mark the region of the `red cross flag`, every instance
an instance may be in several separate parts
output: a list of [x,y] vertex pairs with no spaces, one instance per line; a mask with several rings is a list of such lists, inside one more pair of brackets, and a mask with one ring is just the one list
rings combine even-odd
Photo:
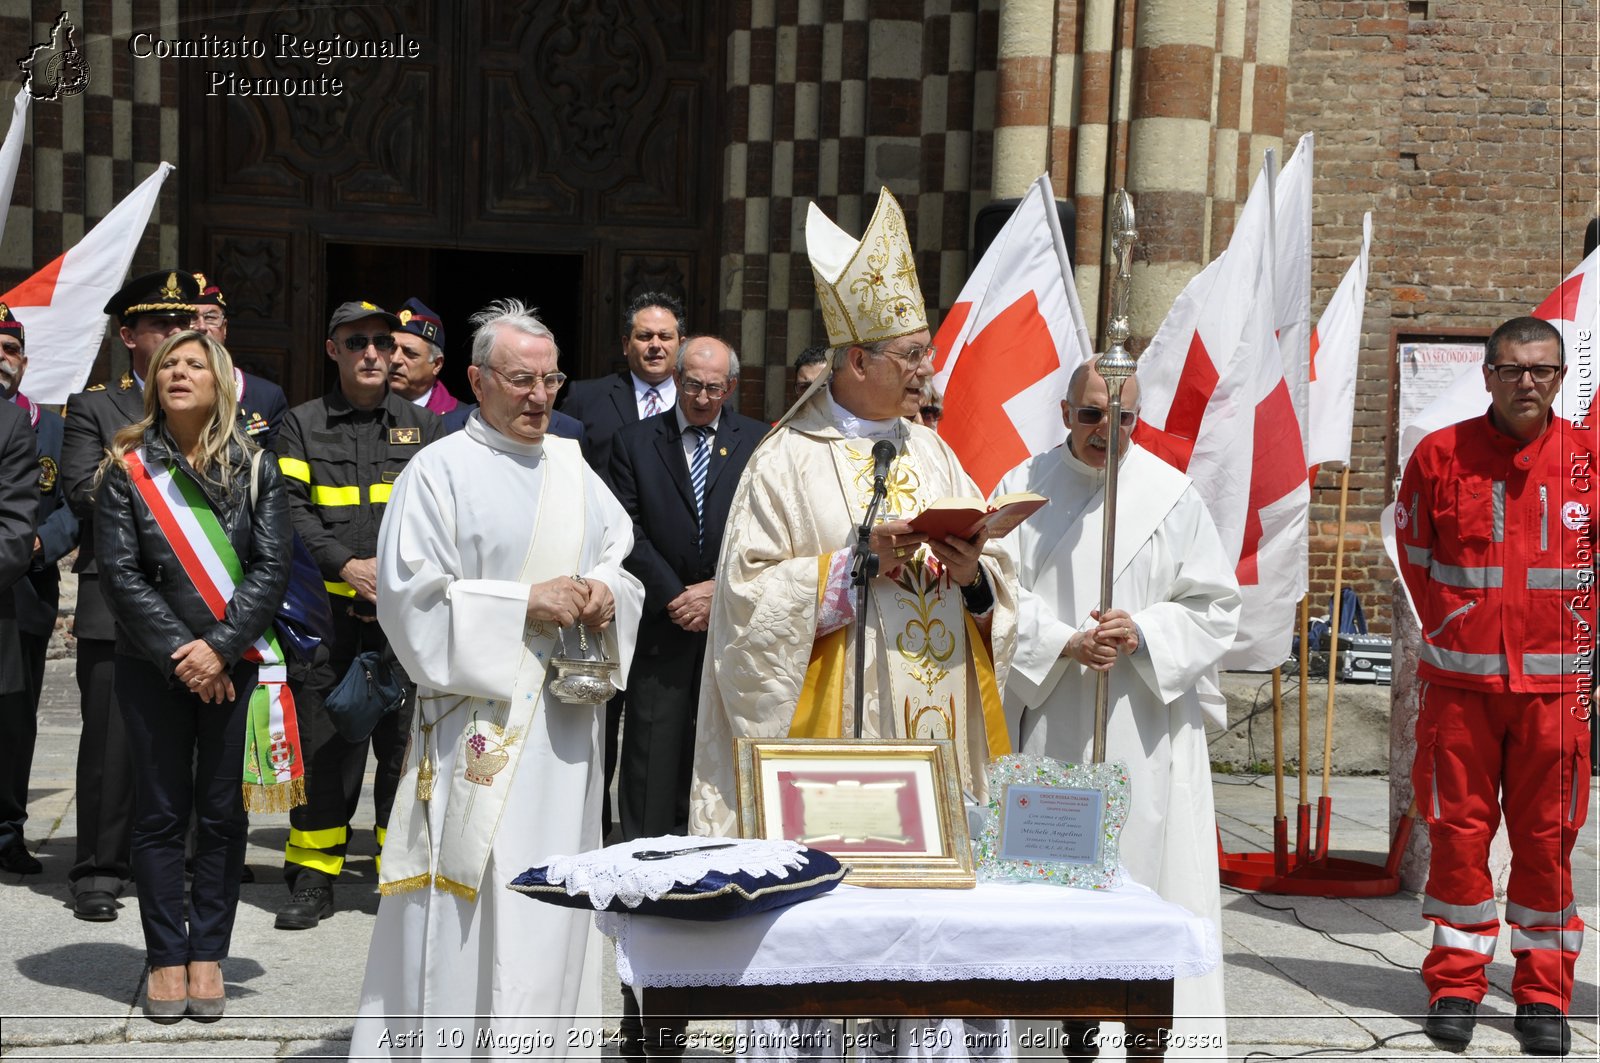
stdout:
[[938,430],[984,495],[990,493],[1003,475],[1027,458],[1062,444],[1066,434],[1059,406],[1072,371],[1091,356],[1092,348],[1075,285],[1051,185],[1046,174],[1035,181],[974,270],[938,331],[935,381],[943,393],[943,419]]
[[1372,216],[1369,211],[1364,218],[1361,251],[1346,273],[1317,323],[1311,342],[1308,462],[1313,466],[1331,462],[1349,464],[1354,407],[1372,232]]
[[26,133],[27,115],[31,94],[24,89],[15,94],[12,120],[4,141],[0,146],[0,237],[3,237],[9,206],[12,200],[14,186]]
[[1280,665],[1290,650],[1294,611],[1305,590],[1309,485],[1301,430],[1277,338],[1272,200],[1265,171],[1252,188],[1227,250],[1186,286],[1140,360],[1141,416],[1134,439],[1192,477],[1216,524],[1224,547],[1234,558],[1244,600],[1239,635],[1220,667],[1261,671]]
[[22,283],[0,296],[26,328],[30,361],[26,380],[28,396],[33,402],[58,405],[84,386],[105,332],[104,304],[121,287],[166,177],[175,167],[165,161],[72,247]]

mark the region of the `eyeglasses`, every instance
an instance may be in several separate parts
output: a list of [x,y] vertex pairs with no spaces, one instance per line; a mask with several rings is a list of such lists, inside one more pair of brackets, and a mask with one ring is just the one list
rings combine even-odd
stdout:
[[907,369],[915,369],[926,363],[931,363],[937,354],[937,347],[931,344],[914,346],[906,351],[901,352],[885,349],[876,353],[892,357]]
[[363,352],[370,345],[380,351],[387,352],[393,350],[396,345],[393,336],[389,334],[381,334],[376,336],[356,335],[348,336],[343,341],[343,345],[346,350],[353,353]]
[[[1075,421],[1082,426],[1089,427],[1100,425],[1104,420],[1108,411],[1097,407],[1079,407],[1072,410]],[[1137,421],[1138,411],[1124,409],[1119,412],[1119,425],[1123,428],[1131,428]]]
[[726,385],[714,384],[706,384],[702,382],[686,378],[678,385],[689,397],[694,397],[703,393],[714,401],[722,398],[730,391],[730,387]]
[[215,326],[220,325],[225,321],[225,317],[221,312],[211,311],[213,312],[200,313],[196,314],[194,320],[198,323],[209,326]]
[[530,393],[536,385],[542,383],[547,391],[553,393],[561,388],[568,378],[565,373],[555,372],[542,375],[527,373],[511,376],[490,365],[490,370],[503,381],[507,388],[515,394],[524,395]]
[[1501,383],[1508,384],[1519,383],[1524,373],[1530,375],[1534,383],[1547,384],[1554,380],[1563,366],[1557,365],[1526,365],[1505,364],[1488,366]]
[[938,406],[933,406],[922,406],[919,411],[922,418],[926,420],[937,421],[942,418],[942,409]]

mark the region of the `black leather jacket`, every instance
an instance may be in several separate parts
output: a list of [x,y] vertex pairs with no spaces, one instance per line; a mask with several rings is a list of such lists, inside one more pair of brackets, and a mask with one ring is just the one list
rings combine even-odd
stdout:
[[[247,455],[236,449],[231,456],[232,484],[226,493],[216,484],[196,476],[245,570],[219,622],[201,597],[123,467],[110,466],[96,494],[94,528],[101,584],[116,621],[118,652],[148,659],[170,678],[175,670],[172,652],[197,637],[203,638],[231,668],[271,623],[286,593],[292,533],[286,492],[273,455],[265,454],[259,464],[258,495],[252,516],[250,501],[251,464]],[[174,459],[186,473],[195,474],[159,425],[146,433],[143,446],[150,464]]]

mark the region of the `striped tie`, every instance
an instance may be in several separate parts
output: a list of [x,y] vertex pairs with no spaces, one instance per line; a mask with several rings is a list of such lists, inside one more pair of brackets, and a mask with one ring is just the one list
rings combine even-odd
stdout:
[[643,418],[656,415],[661,412],[660,394],[656,387],[650,387],[645,394]]
[[705,490],[709,465],[711,430],[710,426],[690,426],[688,430],[698,438],[690,465],[690,476],[693,489],[697,520],[700,526],[698,541],[698,546],[703,549],[704,535],[703,512]]

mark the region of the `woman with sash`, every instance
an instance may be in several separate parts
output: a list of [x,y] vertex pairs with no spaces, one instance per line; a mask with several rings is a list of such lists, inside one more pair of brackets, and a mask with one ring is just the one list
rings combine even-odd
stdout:
[[[237,906],[249,810],[286,810],[303,791],[293,708],[273,620],[288,583],[292,530],[277,462],[259,451],[238,429],[232,362],[225,348],[202,332],[184,331],[171,336],[152,359],[144,391],[145,417],[118,432],[101,468],[94,527],[104,592],[117,622],[115,689],[136,768],[132,858],[149,966],[146,1015],[156,1022],[213,1021],[222,1015],[225,993],[219,962],[227,954]],[[193,814],[197,829],[187,916],[184,893],[185,835]]]

